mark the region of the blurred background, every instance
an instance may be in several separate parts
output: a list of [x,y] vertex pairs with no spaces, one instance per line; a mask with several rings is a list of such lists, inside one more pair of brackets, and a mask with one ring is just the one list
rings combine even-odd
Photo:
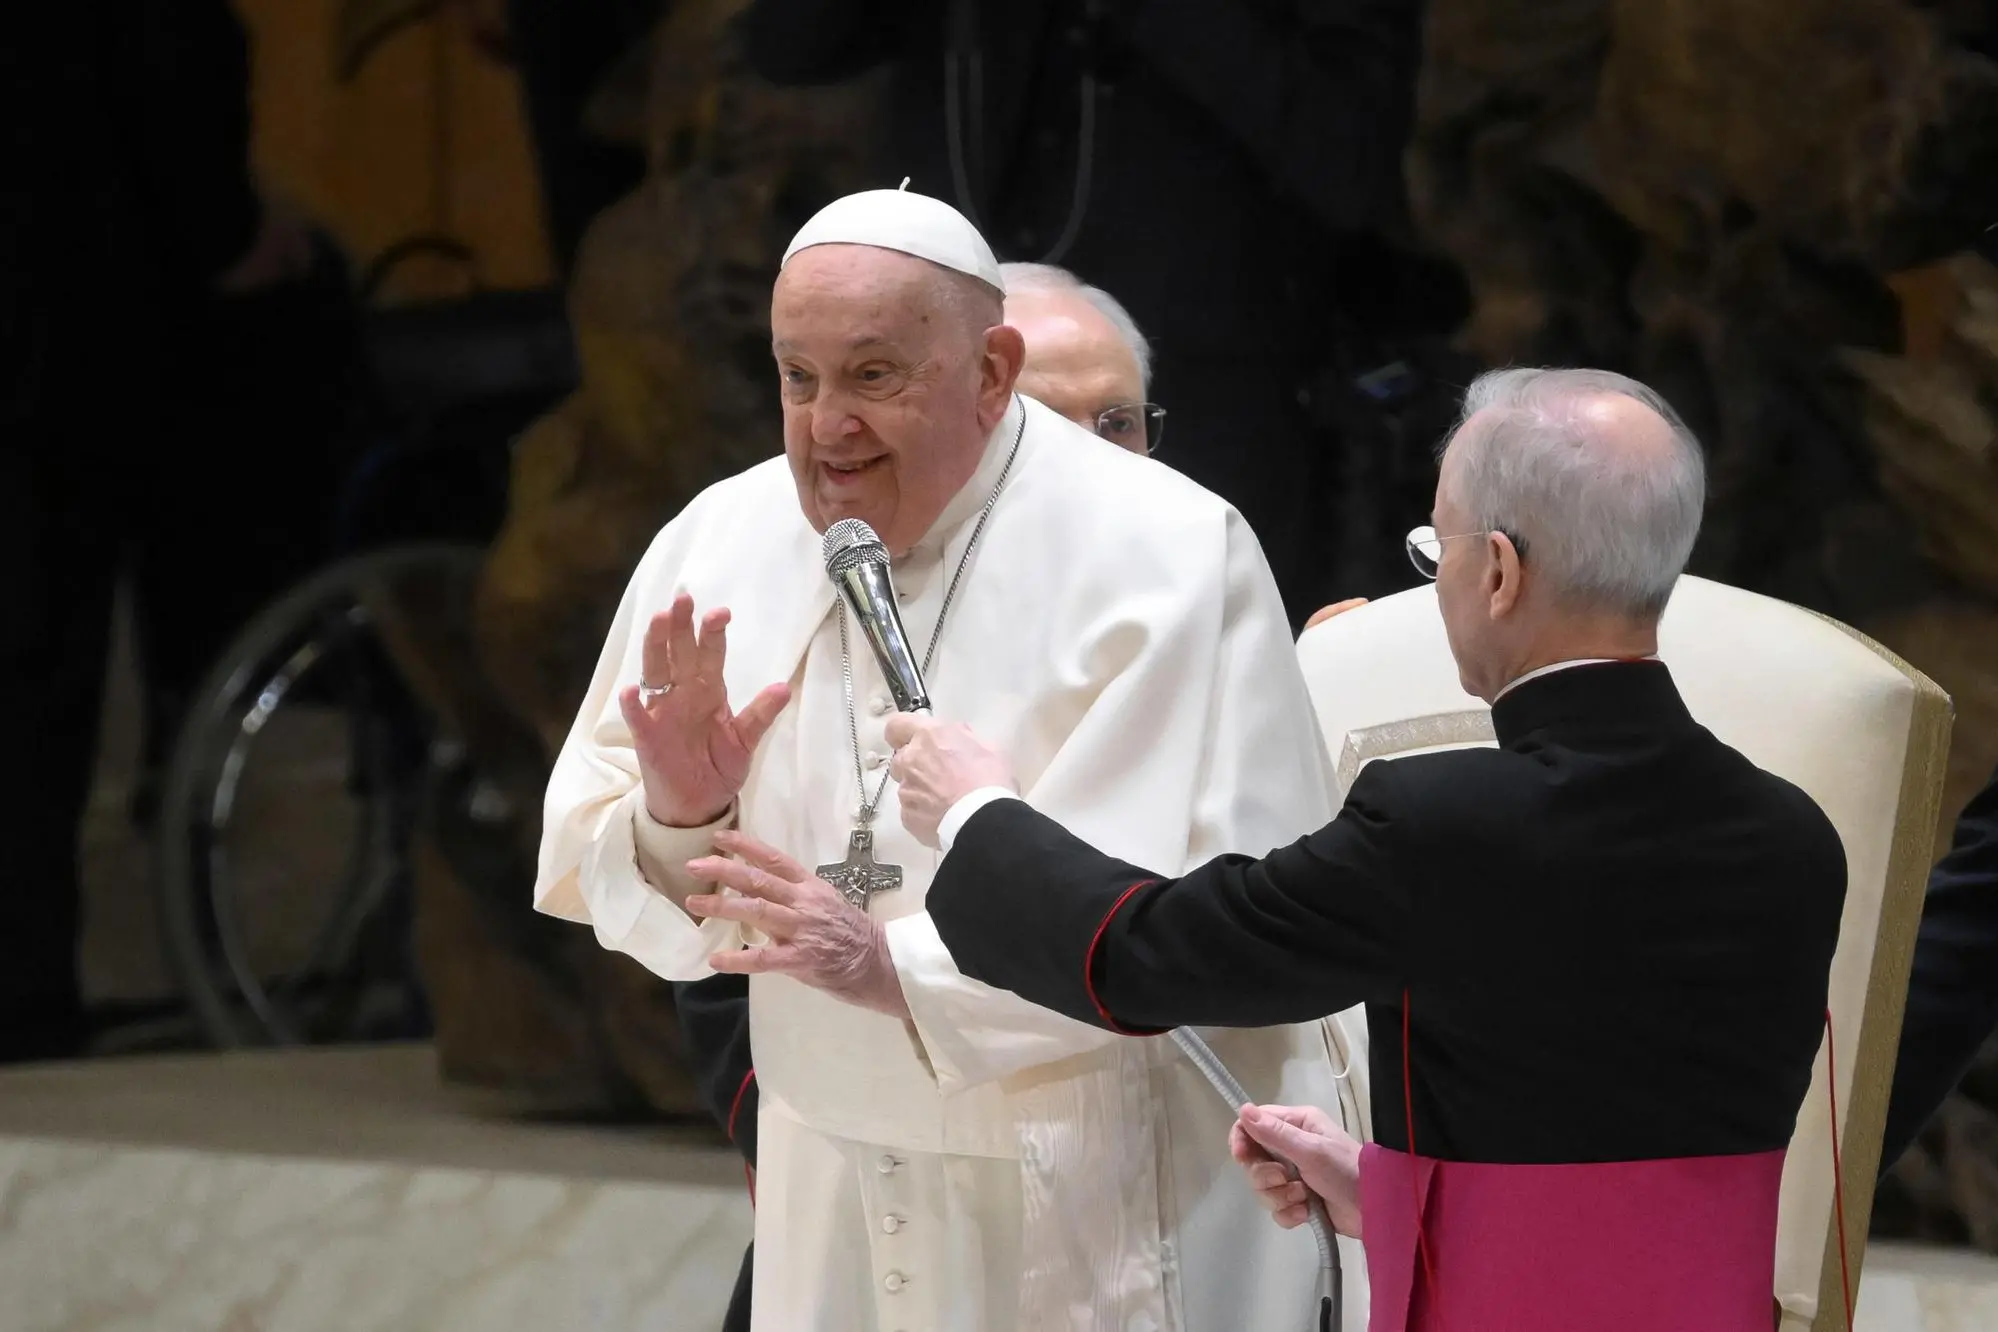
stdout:
[[[0,46],[7,171],[0,231],[0,456],[10,730],[24,741],[0,914],[0,1102],[0,1183],[43,1169],[12,1142],[61,1132],[189,1150],[325,1151],[420,1169],[542,1160],[552,1176],[651,1178],[658,1153],[723,1143],[688,1069],[670,991],[629,960],[529,908],[541,788],[629,572],[650,536],[702,487],[781,448],[765,325],[770,281],[791,231],[835,195],[900,182],[959,205],[1007,260],[1058,262],[1125,302],[1157,351],[1152,395],[1173,422],[1160,459],[1231,499],[1257,529],[1296,622],[1324,603],[1412,586],[1399,537],[1428,510],[1435,450],[1470,376],[1509,362],[1605,365],[1661,388],[1706,444],[1714,491],[1693,571],[1798,603],[1861,628],[1942,684],[1958,708],[1938,854],[1998,754],[1998,8],[1980,0],[115,0],[47,7]],[[1878,1193],[1874,1235],[1998,1253],[1998,1047],[1993,1045]],[[0,1326],[319,1326],[270,1291],[152,1322],[55,1294]],[[501,1326],[393,1305],[334,1326]],[[78,1260],[0,1239],[0,1276]],[[712,1258],[724,1297],[747,1224],[735,1218]],[[736,1167],[687,1166],[717,1199],[741,1193]],[[718,1326],[690,1310],[604,1326]],[[109,1283],[143,1305],[148,1276]]]

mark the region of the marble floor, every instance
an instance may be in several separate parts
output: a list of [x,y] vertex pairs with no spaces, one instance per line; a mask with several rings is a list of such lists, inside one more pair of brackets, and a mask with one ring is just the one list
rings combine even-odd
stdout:
[[499,1103],[440,1085],[426,1047],[118,1059],[0,1073],[0,1332],[544,1332],[548,1329],[710,1329],[718,1326],[751,1225],[739,1159],[705,1131],[520,1122]]
[[1875,1241],[1870,1245],[1854,1320],[1854,1332],[1991,1332],[1998,1327],[1998,1258],[1982,1254]]
[[[623,1127],[523,1120],[505,1099],[441,1085],[425,1045],[131,1058],[0,1071],[0,1332],[679,1332],[717,1328],[751,1224],[739,1160],[704,1127]],[[1998,1258],[1877,1242],[1869,1251],[1854,1332],[1985,1332],[1998,1327]]]

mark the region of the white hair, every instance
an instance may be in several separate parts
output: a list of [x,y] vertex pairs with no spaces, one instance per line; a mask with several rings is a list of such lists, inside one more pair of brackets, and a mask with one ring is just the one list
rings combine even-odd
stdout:
[[1152,368],[1152,350],[1149,342],[1125,307],[1106,291],[1085,283],[1069,270],[1052,265],[1018,262],[1001,264],[1000,269],[1007,293],[1032,290],[1073,292],[1104,316],[1117,331],[1136,358],[1144,391],[1149,394]]
[[[1692,551],[1700,527],[1706,487],[1704,455],[1700,445],[1670,405],[1654,390],[1621,374],[1595,369],[1509,368],[1482,374],[1467,391],[1459,424],[1444,447],[1456,457],[1452,498],[1468,510],[1479,530],[1502,531],[1526,543],[1523,561],[1550,580],[1557,598],[1565,604],[1647,617],[1661,614]],[[1606,396],[1628,397],[1655,413],[1669,429],[1669,447],[1662,453],[1604,437],[1603,426],[1583,409]],[[1465,428],[1483,413],[1476,429]]]

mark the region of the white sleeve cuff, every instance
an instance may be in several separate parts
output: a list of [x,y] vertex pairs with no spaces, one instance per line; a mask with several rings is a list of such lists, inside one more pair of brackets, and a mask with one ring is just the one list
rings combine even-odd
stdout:
[[[741,947],[741,931],[731,922],[713,918],[696,921],[680,905],[688,892],[701,888],[683,873],[686,860],[701,853],[694,838],[712,839],[714,829],[660,829],[653,852],[640,851],[639,831],[647,825],[642,789],[635,787],[618,800],[610,816],[585,847],[576,873],[578,889],[599,942],[606,948],[628,954],[657,975],[673,981],[695,980],[710,974],[708,959],[713,953]],[[680,868],[678,888],[668,867]],[[662,863],[653,858],[662,853],[670,857]]]
[[1075,1021],[964,976],[956,966],[927,910],[888,921],[883,930],[910,1014],[909,1025],[941,1093],[949,1095],[1032,1068],[1059,1062],[1124,1039],[1113,1033]]
[[958,799],[938,822],[939,848],[945,855],[949,853],[958,835],[972,816],[995,800],[1019,798],[1016,792],[1003,787],[993,786],[977,789]]
[[654,890],[666,895],[677,904],[691,894],[711,890],[685,873],[686,862],[713,852],[715,834],[734,825],[738,809],[733,801],[718,819],[708,824],[692,828],[674,827],[657,822],[641,802],[632,815],[635,857],[641,874]]

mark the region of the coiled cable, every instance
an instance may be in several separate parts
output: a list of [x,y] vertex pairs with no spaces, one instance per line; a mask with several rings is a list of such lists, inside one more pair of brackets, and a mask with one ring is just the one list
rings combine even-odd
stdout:
[[[1320,1198],[1310,1195],[1308,1224],[1318,1247],[1320,1260],[1318,1332],[1343,1332],[1343,1276],[1337,1242]],[[1233,1112],[1252,1102],[1245,1089],[1199,1035],[1188,1028],[1177,1028],[1170,1033],[1172,1040],[1211,1084]],[[1295,1164],[1271,1153],[1293,1179],[1300,1177]]]

